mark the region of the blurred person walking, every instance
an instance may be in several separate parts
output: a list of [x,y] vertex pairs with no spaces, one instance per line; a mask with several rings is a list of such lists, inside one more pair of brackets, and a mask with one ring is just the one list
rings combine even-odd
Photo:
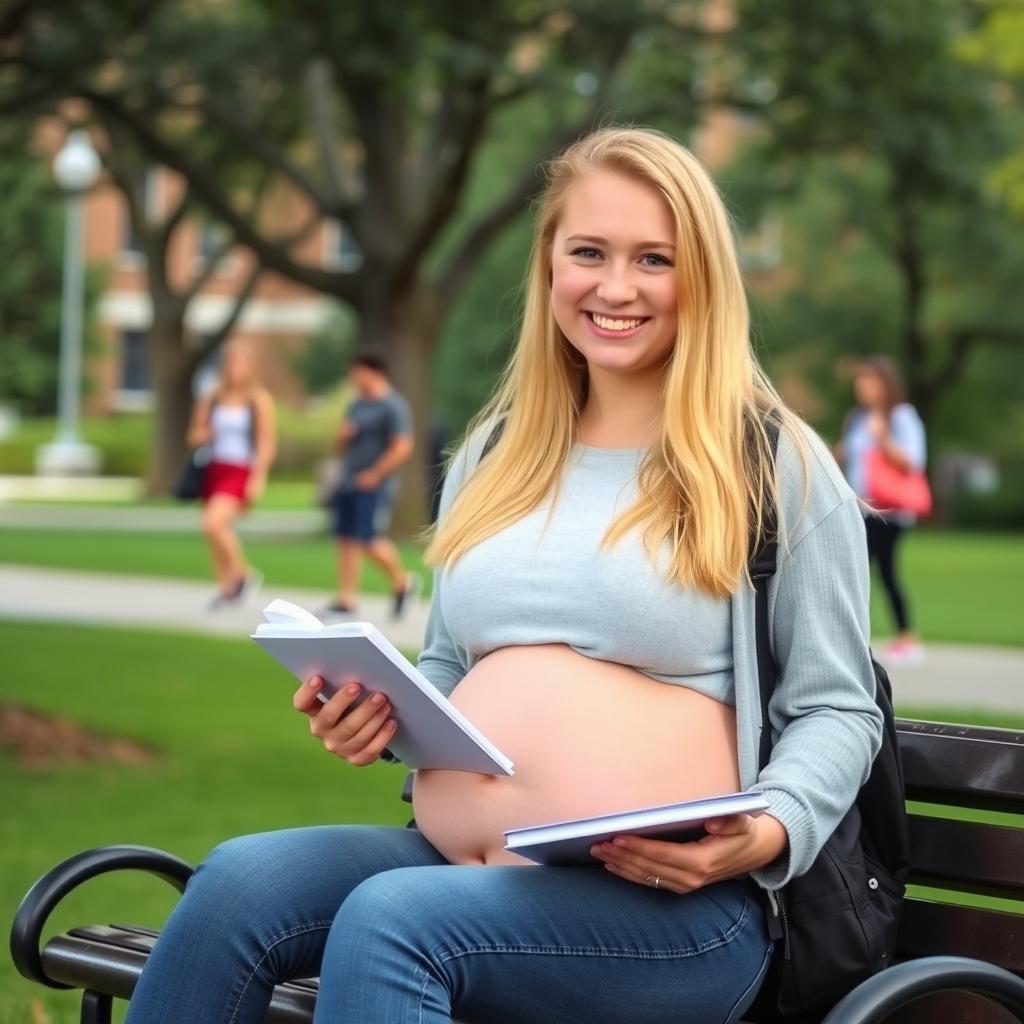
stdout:
[[257,380],[249,348],[240,342],[232,342],[225,348],[218,385],[196,403],[187,438],[190,447],[210,446],[211,457],[204,474],[200,497],[203,504],[202,529],[208,543],[213,569],[219,588],[209,607],[215,610],[235,603],[259,589],[263,575],[248,564],[234,523],[264,491],[268,473],[276,455],[277,439],[275,406],[270,394]]
[[334,532],[337,540],[338,596],[327,608],[327,613],[345,615],[355,612],[364,552],[388,574],[393,597],[392,616],[401,617],[407,601],[420,585],[419,576],[403,567],[397,547],[386,537],[398,482],[395,472],[411,455],[414,448],[411,411],[406,400],[392,386],[385,354],[366,348],[353,357],[350,374],[359,397],[350,406],[334,441],[343,458],[340,477],[332,498]]
[[846,478],[857,495],[875,507],[865,515],[869,558],[876,563],[887,595],[897,632],[881,655],[890,664],[914,664],[923,661],[924,649],[913,628],[905,588],[901,581],[898,565],[898,546],[906,531],[917,522],[916,514],[893,499],[883,502],[878,501],[878,476],[893,468],[906,479],[914,478],[920,486],[925,486],[923,473],[926,462],[926,439],[923,423],[915,408],[905,400],[903,382],[896,363],[888,357],[876,355],[862,360],[855,369],[853,383],[856,404],[847,414],[836,456],[843,466]]

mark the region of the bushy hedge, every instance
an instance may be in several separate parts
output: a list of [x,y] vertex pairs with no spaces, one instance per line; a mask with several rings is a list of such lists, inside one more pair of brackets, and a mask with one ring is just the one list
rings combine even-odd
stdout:
[[[342,413],[343,402],[333,397],[308,410],[279,409],[279,451],[273,475],[292,478],[313,477],[318,463],[330,453],[333,438]],[[150,414],[123,414],[85,420],[82,425],[82,433],[85,441],[99,448],[101,453],[101,474],[108,476],[141,476],[145,474],[151,444],[152,418]],[[13,437],[0,441],[0,475],[29,475],[34,473],[37,448],[55,439],[56,423],[52,418],[23,420]]]

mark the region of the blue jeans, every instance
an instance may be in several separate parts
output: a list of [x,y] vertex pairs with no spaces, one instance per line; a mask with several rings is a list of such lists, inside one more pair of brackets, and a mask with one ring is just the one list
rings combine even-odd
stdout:
[[733,1024],[752,1001],[761,982],[770,951],[763,908],[751,882],[731,879],[682,896],[630,883],[602,869],[450,865],[416,830],[369,826],[324,826],[245,836],[221,844],[197,870],[159,939],[132,998],[125,1024],[255,1024],[262,1021],[276,981],[320,975],[316,1024],[449,1024],[453,1014],[468,1024],[583,1022],[590,1024]]

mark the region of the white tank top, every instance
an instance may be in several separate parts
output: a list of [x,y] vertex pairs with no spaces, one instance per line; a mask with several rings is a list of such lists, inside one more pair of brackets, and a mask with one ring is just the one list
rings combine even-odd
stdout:
[[248,405],[242,406],[215,404],[211,412],[212,456],[214,461],[236,465],[250,466],[254,459],[252,408]]

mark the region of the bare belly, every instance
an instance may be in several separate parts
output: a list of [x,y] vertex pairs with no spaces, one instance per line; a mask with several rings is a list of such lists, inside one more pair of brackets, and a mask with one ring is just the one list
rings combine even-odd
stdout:
[[685,687],[660,682],[622,665],[590,659],[561,644],[502,648],[478,662],[451,694],[451,701],[515,763],[515,775],[507,777],[434,770],[417,772],[412,795],[417,825],[429,841],[453,864],[530,863],[503,850],[505,829],[732,792],[739,787],[734,709]]

